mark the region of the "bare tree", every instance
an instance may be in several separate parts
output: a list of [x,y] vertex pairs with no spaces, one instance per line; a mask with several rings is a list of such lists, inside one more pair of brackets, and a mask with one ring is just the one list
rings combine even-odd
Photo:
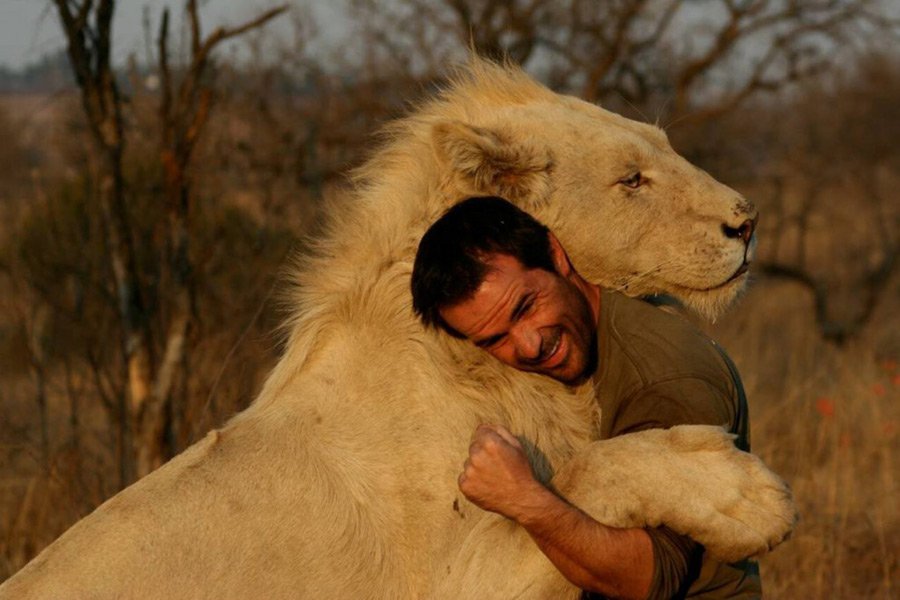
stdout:
[[[900,154],[892,141],[900,132],[900,121],[896,113],[896,99],[900,91],[900,64],[878,55],[863,56],[852,75],[835,78],[828,84],[809,85],[792,103],[792,115],[776,124],[789,138],[781,155],[773,157],[774,197],[773,251],[759,266],[759,271],[768,277],[789,280],[804,286],[811,293],[817,325],[823,337],[840,344],[859,335],[885,300],[900,262],[900,212],[889,191],[896,183]],[[848,212],[860,235],[851,236],[845,231]],[[783,245],[784,240],[792,242],[793,248]]]
[[125,145],[122,112],[122,99],[111,63],[112,23],[115,6],[114,0],[83,1],[54,0],[66,39],[68,56],[81,93],[82,104],[94,145],[100,158],[97,170],[98,203],[102,217],[122,327],[121,343],[128,384],[128,397],[120,399],[119,413],[120,417],[120,482],[123,486],[135,476],[131,456],[131,426],[127,415],[139,415],[144,410],[151,392],[151,375],[154,363],[148,316],[142,296],[132,234],[132,225],[126,201],[122,159]]
[[207,36],[202,35],[197,0],[187,0],[185,12],[190,31],[190,54],[180,73],[173,73],[169,55],[169,10],[164,8],[158,38],[158,63],[161,85],[159,120],[161,127],[161,161],[163,168],[167,223],[163,289],[168,292],[168,323],[151,403],[141,424],[141,441],[138,458],[139,471],[147,472],[158,465],[161,459],[176,448],[163,449],[161,445],[175,436],[171,429],[178,426],[177,410],[172,405],[173,386],[178,370],[186,371],[188,355],[186,351],[189,330],[195,314],[195,296],[193,288],[193,266],[190,253],[189,217],[191,213],[192,193],[189,167],[199,138],[208,120],[214,96],[209,70],[213,51],[221,43],[262,26],[285,11],[286,6],[270,9],[252,20],[233,28],[219,27]]
[[[178,369],[186,365],[187,356],[185,346],[193,314],[189,221],[191,201],[189,166],[196,143],[207,120],[213,96],[208,71],[214,49],[222,42],[261,26],[284,11],[284,7],[273,9],[242,25],[232,28],[219,28],[203,38],[196,0],[188,0],[185,11],[191,35],[190,60],[174,74],[168,51],[168,10],[164,11],[158,40],[160,77],[162,82],[159,117],[167,221],[165,228],[166,251],[161,270],[167,286],[152,304],[142,297],[141,280],[132,237],[134,230],[127,202],[122,160],[125,144],[122,99],[111,62],[112,22],[115,0],[54,0],[68,43],[68,55],[78,83],[91,136],[101,159],[98,166],[99,200],[119,308],[128,393],[119,409],[121,484],[149,473],[171,455],[171,404],[173,383]],[[160,340],[154,340],[150,305],[162,315]]]
[[[438,71],[450,57],[460,61],[470,43],[479,53],[494,57],[507,56],[538,73],[555,88],[594,101],[620,100],[639,106],[654,102],[664,105],[672,118],[706,119],[729,111],[757,93],[774,91],[830,67],[835,50],[845,45],[862,42],[878,31],[896,31],[897,24],[879,12],[879,0],[703,0],[691,3],[680,0],[559,0],[399,0],[388,5],[370,0],[350,0],[368,40],[407,68],[419,60],[421,72]],[[716,78],[719,91],[711,92],[710,78]],[[390,25],[399,22],[409,25],[399,29]]]

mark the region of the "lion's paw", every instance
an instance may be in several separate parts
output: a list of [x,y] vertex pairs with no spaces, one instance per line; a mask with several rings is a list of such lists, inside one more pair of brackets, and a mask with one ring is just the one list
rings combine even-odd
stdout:
[[[731,492],[720,496],[712,487],[698,487],[694,500],[702,509],[705,518],[684,524],[697,532],[692,537],[703,543],[709,553],[717,559],[728,562],[765,554],[787,538],[795,525],[797,516],[790,489],[785,482],[769,470],[758,457],[732,448],[706,458],[712,486],[727,489]],[[671,515],[672,522],[680,519],[675,515]]]

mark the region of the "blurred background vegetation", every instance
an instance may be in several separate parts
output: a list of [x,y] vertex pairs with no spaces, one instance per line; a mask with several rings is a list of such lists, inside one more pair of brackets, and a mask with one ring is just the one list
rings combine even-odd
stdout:
[[278,355],[279,281],[293,254],[315,237],[329,198],[343,193],[346,173],[372,151],[378,126],[434,92],[471,49],[491,58],[510,58],[552,88],[665,127],[677,151],[757,202],[761,210],[759,258],[751,291],[720,323],[703,325],[727,347],[741,369],[751,399],[753,449],[793,485],[802,517],[792,540],[762,562],[766,592],[773,598],[895,598],[900,550],[896,469],[900,432],[900,199],[900,51],[896,5],[872,0],[346,0],[336,8],[345,24],[340,35],[316,20],[310,3],[267,8],[238,24],[202,23],[202,7],[192,0],[170,14],[148,6],[144,14],[145,52],[121,57],[111,50],[113,0],[53,0],[46,8],[58,23],[63,49],[21,69],[0,68],[0,491],[0,579],[7,577],[96,505],[249,404]]

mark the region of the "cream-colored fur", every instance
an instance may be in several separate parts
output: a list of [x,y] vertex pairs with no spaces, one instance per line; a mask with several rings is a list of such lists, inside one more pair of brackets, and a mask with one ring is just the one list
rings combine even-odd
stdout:
[[[504,423],[527,444],[539,475],[578,505],[612,525],[668,524],[727,558],[761,553],[789,532],[794,512],[784,485],[754,457],[736,452],[722,431],[686,428],[597,442],[597,408],[589,385],[573,391],[551,380],[505,368],[472,346],[423,329],[411,313],[408,285],[415,248],[424,230],[448,205],[470,194],[501,194],[533,213],[557,233],[581,272],[593,280],[632,293],[669,292],[711,315],[733,298],[741,282],[723,284],[742,261],[742,245],[723,234],[722,225],[736,226],[754,215],[751,205],[673,153],[661,131],[547,90],[516,70],[475,61],[443,95],[388,128],[386,145],[355,175],[353,192],[340,208],[318,248],[298,266],[286,352],[252,406],[160,469],[118,494],[68,531],[0,589],[0,599],[117,598],[424,598],[577,597],[578,592],[564,581],[519,528],[468,503],[455,486],[472,431],[479,422]],[[616,183],[638,167],[651,182],[635,193]]]

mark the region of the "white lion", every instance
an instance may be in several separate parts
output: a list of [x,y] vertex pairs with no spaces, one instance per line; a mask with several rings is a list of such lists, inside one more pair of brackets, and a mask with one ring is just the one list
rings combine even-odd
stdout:
[[[527,442],[538,473],[562,494],[603,522],[615,526],[668,525],[695,538],[723,560],[764,552],[788,534],[795,515],[785,486],[754,457],[737,451],[717,427],[681,427],[596,442],[599,415],[589,386],[573,390],[549,379],[508,369],[463,342],[423,330],[411,313],[408,287],[413,257],[420,236],[448,205],[470,194],[497,194],[533,213],[557,233],[579,271],[596,282],[634,294],[664,292],[675,295],[711,315],[731,300],[744,282],[732,277],[743,259],[743,243],[732,235],[755,211],[745,200],[675,154],[662,131],[545,89],[517,70],[475,61],[443,95],[389,128],[389,142],[355,175],[355,188],[316,250],[299,269],[287,350],[251,407],[162,467],[117,495],[69,530],[0,589],[3,600],[78,598],[574,598],[578,595],[517,526],[468,503],[455,485],[473,429],[481,422],[502,423]],[[639,193],[628,193],[617,182],[640,171],[647,181]]]

